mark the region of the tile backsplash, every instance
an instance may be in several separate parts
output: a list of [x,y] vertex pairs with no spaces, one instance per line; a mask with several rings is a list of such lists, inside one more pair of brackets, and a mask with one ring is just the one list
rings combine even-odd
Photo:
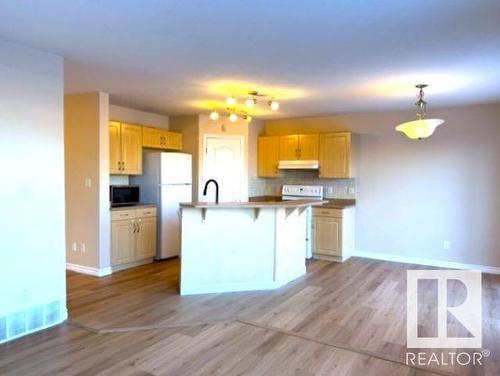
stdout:
[[322,179],[318,178],[318,172],[311,170],[286,170],[281,172],[280,178],[249,178],[249,197],[255,196],[270,195],[277,196],[281,195],[281,189],[283,185],[288,184],[317,185],[323,185],[324,197],[329,198],[337,198],[354,199],[356,196],[356,188],[355,179]]
[[110,175],[110,185],[129,185],[129,176],[127,175]]

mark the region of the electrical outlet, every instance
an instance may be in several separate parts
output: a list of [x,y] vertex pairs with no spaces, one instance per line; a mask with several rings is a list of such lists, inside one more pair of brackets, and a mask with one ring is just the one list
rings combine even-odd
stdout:
[[450,242],[451,241],[446,240],[444,241],[443,242],[443,250],[449,250],[451,245]]
[[81,243],[81,252],[84,253],[86,252],[86,248],[85,243]]
[[348,191],[349,195],[354,195],[355,193],[355,189],[353,187],[349,187]]
[[74,242],[72,244],[72,250],[73,252],[77,252],[77,244],[78,243]]
[[334,192],[334,187],[332,186],[328,186],[327,189],[327,194],[333,194]]

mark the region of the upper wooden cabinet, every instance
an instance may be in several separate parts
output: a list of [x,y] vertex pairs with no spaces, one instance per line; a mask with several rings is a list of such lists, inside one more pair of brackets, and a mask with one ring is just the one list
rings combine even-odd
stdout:
[[166,137],[166,147],[167,149],[180,150],[182,149],[182,133],[172,132],[168,131]]
[[294,135],[280,136],[280,149],[279,160],[314,160],[318,159],[319,139],[317,134],[306,134],[302,135]]
[[294,160],[298,159],[299,139],[299,135],[289,135],[287,136],[280,136],[279,138],[280,142],[279,147],[279,160]]
[[136,175],[142,173],[142,131],[140,126],[111,121],[109,126],[110,144],[110,174],[117,174]]
[[278,136],[260,136],[258,139],[258,177],[279,177],[279,171],[277,167],[280,160],[319,160],[319,178],[354,178],[354,172],[353,153],[351,143],[351,132],[337,132],[335,133],[290,135]]
[[317,160],[319,152],[319,138],[318,134],[308,134],[304,135],[299,135],[299,160]]
[[258,139],[258,177],[278,177],[279,175],[278,165],[280,154],[279,156],[280,144],[280,136],[260,136]]
[[110,162],[110,174],[121,174],[121,138],[120,134],[121,124],[118,122],[110,122],[109,130],[110,144],[110,154],[109,158]]
[[181,150],[182,148],[182,133],[172,132],[157,128],[143,127],[143,147],[160,149]]
[[319,134],[319,163],[320,167],[319,174],[319,178],[349,178],[353,177],[353,168],[351,152],[351,133],[347,132],[341,132],[341,133]]
[[143,127],[142,130],[143,147],[158,148],[162,148],[163,146],[163,131],[157,128]]

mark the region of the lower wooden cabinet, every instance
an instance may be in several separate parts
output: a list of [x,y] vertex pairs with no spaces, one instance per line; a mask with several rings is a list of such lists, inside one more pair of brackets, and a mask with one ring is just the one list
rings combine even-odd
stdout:
[[317,258],[323,258],[338,261],[343,261],[350,257],[354,250],[354,207],[343,208],[345,209],[313,208],[312,238],[313,256]]
[[154,258],[156,251],[156,239],[157,231],[156,208],[138,208],[112,211],[111,216],[111,263],[112,267],[123,266],[127,265],[134,266],[134,263]]

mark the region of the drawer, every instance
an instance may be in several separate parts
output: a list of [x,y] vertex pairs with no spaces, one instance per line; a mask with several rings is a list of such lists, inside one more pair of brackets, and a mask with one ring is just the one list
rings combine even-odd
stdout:
[[342,218],[343,216],[343,210],[341,209],[327,208],[313,208],[313,216],[324,216],[338,218]]
[[136,210],[119,210],[115,211],[112,211],[111,214],[111,220],[118,220],[131,219],[136,218]]
[[156,208],[154,207],[152,207],[150,208],[137,209],[136,211],[136,218],[157,217],[156,216]]

